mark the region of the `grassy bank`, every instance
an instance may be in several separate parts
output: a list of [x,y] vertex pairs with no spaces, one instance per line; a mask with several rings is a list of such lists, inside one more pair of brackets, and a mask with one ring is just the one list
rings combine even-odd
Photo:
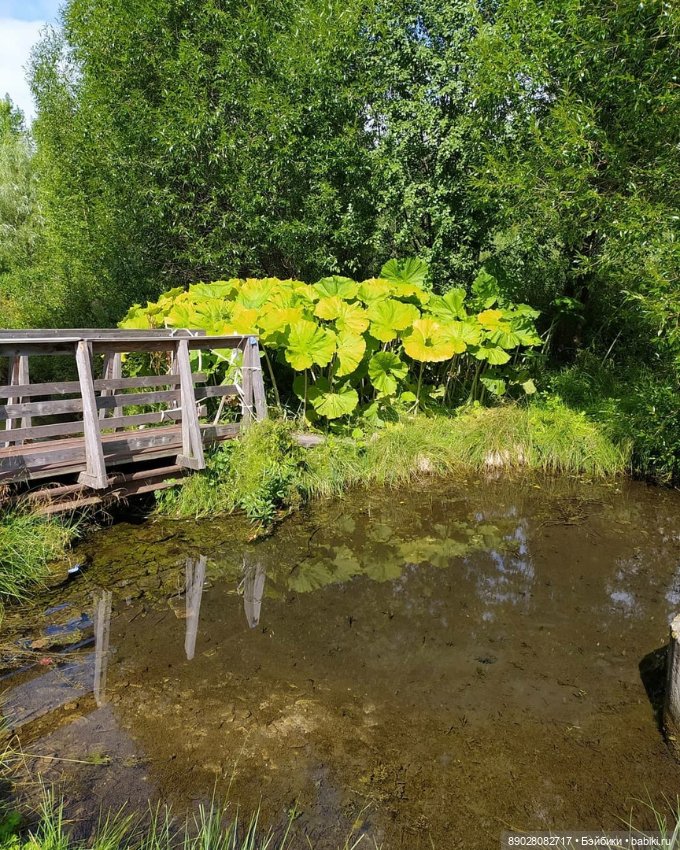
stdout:
[[52,518],[41,517],[29,512],[11,512],[0,516],[0,600],[22,599],[30,586],[44,582],[49,574],[49,566],[51,562],[63,556],[68,546],[77,534],[77,525]]
[[[140,828],[134,818],[121,812],[111,817],[101,825],[92,839],[79,841],[71,838],[64,816],[63,804],[54,804],[48,794],[37,823],[32,829],[21,829],[20,819],[15,813],[7,814],[4,819],[0,818],[0,850],[181,850],[279,850],[314,850],[313,845],[296,827],[294,811],[289,815],[287,825],[277,834],[261,825],[259,812],[244,820],[232,806],[214,804],[206,807],[201,806],[194,817],[178,823],[167,811],[157,811],[149,824]],[[352,833],[336,850],[376,849],[377,845],[366,836]]]
[[206,473],[191,477],[182,487],[159,494],[158,511],[167,515],[197,517],[241,509],[254,520],[269,521],[278,509],[294,507],[313,497],[338,494],[350,486],[393,486],[423,475],[476,471],[525,469],[553,473],[582,474],[596,477],[614,475],[626,471],[629,456],[625,445],[615,445],[605,432],[585,416],[558,403],[528,406],[510,405],[493,408],[472,408],[453,416],[411,416],[377,429],[355,430],[351,435],[329,434],[321,445],[303,450],[294,439],[296,426],[294,422],[270,421],[252,427],[241,441],[225,444],[211,456]]

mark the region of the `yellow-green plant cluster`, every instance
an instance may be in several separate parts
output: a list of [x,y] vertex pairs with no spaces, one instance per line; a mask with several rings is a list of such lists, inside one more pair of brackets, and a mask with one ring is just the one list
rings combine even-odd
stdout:
[[[386,263],[379,277],[358,282],[343,276],[326,277],[313,284],[274,278],[225,280],[169,290],[153,303],[132,306],[120,326],[127,328],[178,327],[204,330],[209,334],[252,334],[260,337],[277,401],[281,382],[303,402],[308,418],[338,419],[360,411],[370,416],[390,405],[446,404],[464,394],[474,399],[486,392],[498,397],[514,386],[531,393],[535,389],[524,366],[525,352],[540,343],[534,323],[538,313],[526,305],[503,302],[492,276],[481,271],[469,295],[464,288],[453,288],[441,296],[424,287],[426,268],[416,260]],[[213,363],[202,363],[202,369],[227,363],[229,351],[215,351]]]

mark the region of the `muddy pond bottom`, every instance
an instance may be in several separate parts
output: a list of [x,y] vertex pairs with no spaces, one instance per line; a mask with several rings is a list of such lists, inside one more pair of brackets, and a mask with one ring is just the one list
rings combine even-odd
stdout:
[[405,490],[352,493],[347,499],[318,503],[282,525],[266,541],[247,543],[248,528],[239,520],[121,524],[99,533],[74,553],[85,565],[80,576],[7,620],[3,711],[22,742],[28,776],[57,783],[77,833],[87,836],[102,811],[125,804],[141,812],[160,800],[188,813],[215,794],[247,814],[260,807],[262,821],[278,830],[296,806],[298,847],[339,848],[352,828],[387,850],[496,848],[502,829],[619,829],[632,817],[638,828],[652,824],[641,798],[661,806],[680,791],[680,773],[659,732],[658,708],[663,686],[663,652],[669,619],[680,610],[680,497],[638,484],[599,486],[539,479],[524,482],[476,481],[421,484]]

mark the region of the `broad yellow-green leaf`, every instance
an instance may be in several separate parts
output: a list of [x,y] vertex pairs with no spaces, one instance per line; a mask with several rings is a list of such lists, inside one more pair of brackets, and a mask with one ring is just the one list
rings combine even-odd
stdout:
[[341,297],[336,294],[331,296],[322,296],[314,308],[314,315],[322,319],[329,320],[333,320],[338,316],[341,305],[344,303]]
[[495,344],[500,346],[505,349],[512,349],[521,344],[520,336],[514,331],[511,324],[505,321],[501,321],[498,325],[497,329],[491,332],[489,338]]
[[336,376],[340,377],[348,375],[355,371],[359,365],[364,355],[366,348],[366,343],[364,338],[360,335],[346,331],[342,331],[337,336],[337,350],[338,366],[335,372]]
[[400,302],[390,298],[390,299],[377,301],[370,304],[367,309],[367,316],[371,320],[370,331],[371,335],[382,342],[388,342],[396,338],[397,332],[408,329],[420,316],[418,309],[413,305]]
[[357,294],[360,300],[366,304],[370,304],[376,301],[387,298],[392,294],[392,284],[384,279],[378,278],[371,278],[361,283]]
[[410,284],[402,282],[395,282],[393,285],[393,293],[395,297],[410,300],[414,300],[421,304],[427,304],[431,297],[431,293],[421,288],[414,284]]
[[459,288],[455,288],[448,291],[444,296],[432,295],[427,304],[427,312],[431,314],[440,321],[447,322],[466,318],[466,313],[463,306],[466,295],[465,290]]
[[416,258],[411,258],[401,261],[394,259],[390,260],[382,267],[380,277],[387,280],[392,283],[401,282],[414,285],[418,288],[422,288],[426,278],[428,270],[428,264],[421,260]]
[[247,308],[241,304],[237,303],[232,314],[229,321],[233,329],[233,333],[240,334],[250,334],[257,333],[257,321],[260,311],[255,308]]
[[533,380],[529,379],[521,384],[521,385],[524,390],[526,394],[530,395],[536,393],[537,389]]
[[152,328],[150,318],[146,310],[139,305],[133,305],[129,310],[124,319],[119,323],[119,327],[126,329],[137,329],[144,330]]
[[476,322],[472,323],[467,321],[452,321],[443,325],[443,331],[446,336],[454,345],[455,349],[455,353],[461,353],[465,351],[467,346],[480,344],[482,336],[482,330]]
[[410,332],[402,336],[404,350],[412,359],[422,362],[436,362],[450,359],[455,352],[455,345],[446,335],[441,325],[435,320],[429,317],[425,317],[415,321]]
[[501,396],[505,394],[506,390],[506,383],[504,379],[485,376],[480,378],[481,383],[495,396]]
[[193,302],[181,301],[178,299],[169,312],[167,316],[167,322],[171,327],[178,328],[201,328],[201,324]]
[[368,373],[374,387],[381,393],[385,395],[391,395],[395,393],[399,383],[407,377],[408,371],[408,365],[392,352],[378,352],[369,360]]
[[355,297],[358,289],[358,284],[354,281],[348,278],[339,276],[332,276],[324,278],[313,285],[314,288],[321,297],[336,295],[343,299],[351,299]]
[[355,303],[341,302],[339,309],[335,318],[335,325],[338,331],[342,332],[344,331],[356,334],[361,334],[367,329],[369,322],[366,312],[363,307]]
[[283,335],[287,328],[291,325],[303,319],[303,311],[301,307],[286,307],[284,308],[276,308],[262,311],[258,321],[258,325],[263,341],[270,343],[283,344],[284,340]]
[[218,281],[210,283],[200,283],[194,284],[189,288],[189,292],[194,299],[210,298],[223,299],[233,297],[241,285],[241,281],[237,279],[225,281]]
[[481,360],[485,360],[492,365],[502,365],[506,363],[510,360],[510,356],[506,351],[499,347],[488,343],[484,343],[473,352],[476,359]]
[[302,320],[291,325],[285,351],[285,358],[296,371],[303,371],[315,364],[322,366],[327,365],[334,355],[336,346],[334,333],[310,321]]
[[329,419],[336,419],[349,414],[355,409],[358,403],[358,393],[348,384],[337,384],[331,388],[329,382],[324,378],[319,378],[308,392],[308,398],[317,413]]
[[276,287],[276,283],[274,279],[247,279],[242,286],[236,298],[236,302],[249,309],[258,309],[268,302],[272,294]]
[[489,330],[497,330],[503,317],[503,311],[495,309],[489,309],[481,312],[476,316],[481,326]]

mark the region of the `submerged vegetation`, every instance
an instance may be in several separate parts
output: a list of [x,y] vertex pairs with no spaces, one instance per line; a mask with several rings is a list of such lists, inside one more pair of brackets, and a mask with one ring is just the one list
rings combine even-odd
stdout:
[[179,488],[158,493],[158,510],[167,515],[200,517],[239,509],[255,520],[270,521],[279,510],[294,507],[313,497],[336,495],[351,486],[393,486],[424,475],[508,469],[610,476],[626,470],[627,450],[617,446],[583,415],[555,402],[548,405],[506,405],[494,408],[472,407],[453,416],[410,416],[377,428],[355,429],[351,434],[328,434],[321,444],[303,449],[297,442],[295,421],[270,421],[252,425],[240,440],[224,444],[211,455],[206,472],[192,476]]

